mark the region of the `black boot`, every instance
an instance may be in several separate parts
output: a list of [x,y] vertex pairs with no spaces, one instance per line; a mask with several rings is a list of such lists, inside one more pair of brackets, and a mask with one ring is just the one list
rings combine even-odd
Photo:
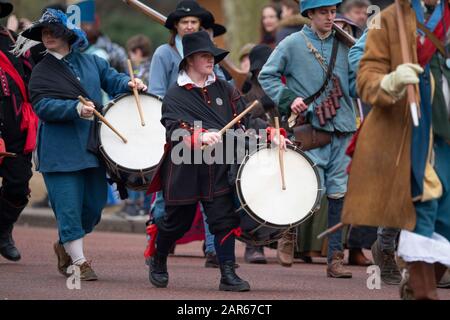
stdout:
[[14,239],[13,241],[12,234],[13,227],[12,225],[6,228],[1,227],[0,232],[0,254],[5,258],[11,261],[19,261],[21,258],[20,252],[18,250],[15,246]]
[[167,256],[161,254],[157,252],[150,260],[149,271],[149,279],[151,283],[155,286],[159,288],[166,288],[169,280],[169,276],[167,270]]
[[235,270],[235,263],[232,261],[227,261],[220,264],[221,277],[219,289],[221,291],[230,291],[237,292],[250,291],[250,286],[248,282],[243,280],[236,275]]
[[0,203],[0,246],[0,254],[5,258],[12,261],[17,261],[21,259],[20,253],[16,247],[12,236],[13,225],[17,220],[20,214],[28,203],[28,199],[24,199],[15,203],[8,200],[3,196],[3,192],[1,190]]

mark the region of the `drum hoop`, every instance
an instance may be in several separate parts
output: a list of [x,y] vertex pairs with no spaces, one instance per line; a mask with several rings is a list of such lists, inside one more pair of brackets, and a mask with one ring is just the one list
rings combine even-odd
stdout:
[[[132,91],[131,93],[125,93],[118,96],[112,100],[107,104],[105,108],[103,108],[102,113],[104,115],[106,115],[107,111],[119,101],[126,97],[130,96],[134,96],[133,95]],[[162,98],[153,94],[145,92],[142,92],[138,94],[141,96],[148,96],[156,99],[161,102],[162,102]]]
[[111,159],[111,158],[104,150],[104,149],[103,145],[100,145],[99,150],[101,154],[105,157],[108,162],[113,164],[114,166],[123,171],[131,174],[142,173],[146,173],[151,171],[157,168],[159,164],[147,168],[141,169],[134,169],[126,168],[120,165]]
[[317,166],[310,158],[307,154],[296,146],[288,145],[287,144],[287,148],[300,154],[309,162],[316,176],[318,182],[318,186],[316,200],[313,207],[307,215],[302,219],[296,222],[291,224],[281,225],[277,225],[269,222],[262,219],[248,206],[241,190],[241,180],[242,172],[249,159],[255,154],[261,150],[269,148],[267,146],[263,146],[254,151],[252,154],[248,154],[244,159],[238,170],[236,181],[236,192],[240,202],[242,210],[243,210],[249,214],[249,216],[259,223],[264,224],[265,226],[277,229],[283,229],[297,227],[311,217],[315,213],[319,210],[317,210],[321,202],[321,181]]
[[[101,121],[98,127],[98,136],[100,145],[99,149],[101,153],[108,161],[112,163],[118,168],[128,173],[139,173],[148,172],[154,170],[159,164],[146,168],[142,169],[132,169],[126,168],[118,164],[114,161],[111,158],[104,150],[104,149],[100,133],[101,128],[103,124]],[[118,96],[114,99],[109,102],[105,108],[101,112],[104,117],[109,110],[109,109],[115,105],[120,100],[124,98],[129,96],[133,96],[133,93],[125,93]],[[156,99],[162,103],[162,98],[153,94],[146,92],[141,92],[140,95],[148,96]]]

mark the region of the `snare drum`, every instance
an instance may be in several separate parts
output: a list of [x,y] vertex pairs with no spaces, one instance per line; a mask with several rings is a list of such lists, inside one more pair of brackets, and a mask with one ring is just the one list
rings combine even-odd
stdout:
[[104,111],[104,116],[129,142],[125,143],[105,125],[101,123],[99,127],[100,153],[106,165],[108,173],[113,181],[120,182],[130,189],[138,191],[146,191],[155,172],[157,166],[164,153],[164,146],[166,142],[164,126],[160,123],[162,109],[162,104],[161,99],[152,95],[142,93],[139,95],[143,111],[144,120],[146,125],[142,126],[134,95],[132,94],[126,94],[119,97],[108,104]]
[[239,239],[253,245],[267,245],[279,239],[292,228],[297,226],[309,218],[315,213],[320,205],[321,189],[320,177],[317,167],[307,155],[295,146],[288,145],[287,150],[284,154],[284,159],[286,190],[282,190],[278,148],[271,148],[263,147],[245,158],[239,169],[236,181],[236,189],[240,206],[238,210],[241,216],[241,228],[243,232]]

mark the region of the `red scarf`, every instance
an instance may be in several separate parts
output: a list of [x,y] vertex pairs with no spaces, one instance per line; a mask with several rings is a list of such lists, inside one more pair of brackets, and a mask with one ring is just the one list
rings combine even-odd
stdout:
[[18,72],[10,61],[4,53],[0,50],[0,66],[13,80],[16,84],[20,90],[23,99],[22,110],[22,119],[20,128],[22,132],[27,130],[27,135],[24,150],[24,154],[30,153],[34,150],[36,146],[36,142],[38,122],[38,118],[34,112],[31,104],[29,100],[25,84]]
[[[417,40],[417,49],[419,62],[421,66],[426,66],[430,61],[437,49],[435,45],[431,41],[428,37],[425,37],[424,43],[422,44],[419,37]],[[448,4],[445,8],[445,12],[444,16],[446,29],[444,33],[444,24],[442,20],[439,23],[433,33],[434,33],[439,40],[445,41],[445,37],[448,30],[450,26],[450,10]]]

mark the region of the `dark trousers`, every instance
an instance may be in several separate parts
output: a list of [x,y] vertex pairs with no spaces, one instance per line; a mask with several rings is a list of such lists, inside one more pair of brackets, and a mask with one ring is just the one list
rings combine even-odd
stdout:
[[370,249],[373,244],[377,238],[377,227],[366,227],[368,226],[360,227],[356,227],[352,226],[350,230],[347,245],[348,249]]
[[0,228],[5,228],[9,227],[16,222],[25,205],[27,204],[30,191],[29,188],[29,181],[32,176],[31,154],[26,155],[18,154],[16,158],[5,158],[3,162],[0,166],[0,175],[3,179],[0,194]]
[[[214,198],[213,202],[202,202],[207,219],[206,220],[209,226],[211,232],[215,237],[215,247],[219,262],[231,261],[235,261],[234,248],[235,239],[234,235],[230,235],[224,240],[223,240],[231,231],[239,226],[240,220],[239,215],[235,212],[233,204],[233,196],[231,193],[226,195]],[[185,233],[190,230],[196,213],[197,203],[192,205],[172,206],[166,205],[166,212],[163,219],[157,222],[158,230],[158,235],[156,243],[158,253],[164,255],[168,255],[171,247],[178,239],[182,238]]]

